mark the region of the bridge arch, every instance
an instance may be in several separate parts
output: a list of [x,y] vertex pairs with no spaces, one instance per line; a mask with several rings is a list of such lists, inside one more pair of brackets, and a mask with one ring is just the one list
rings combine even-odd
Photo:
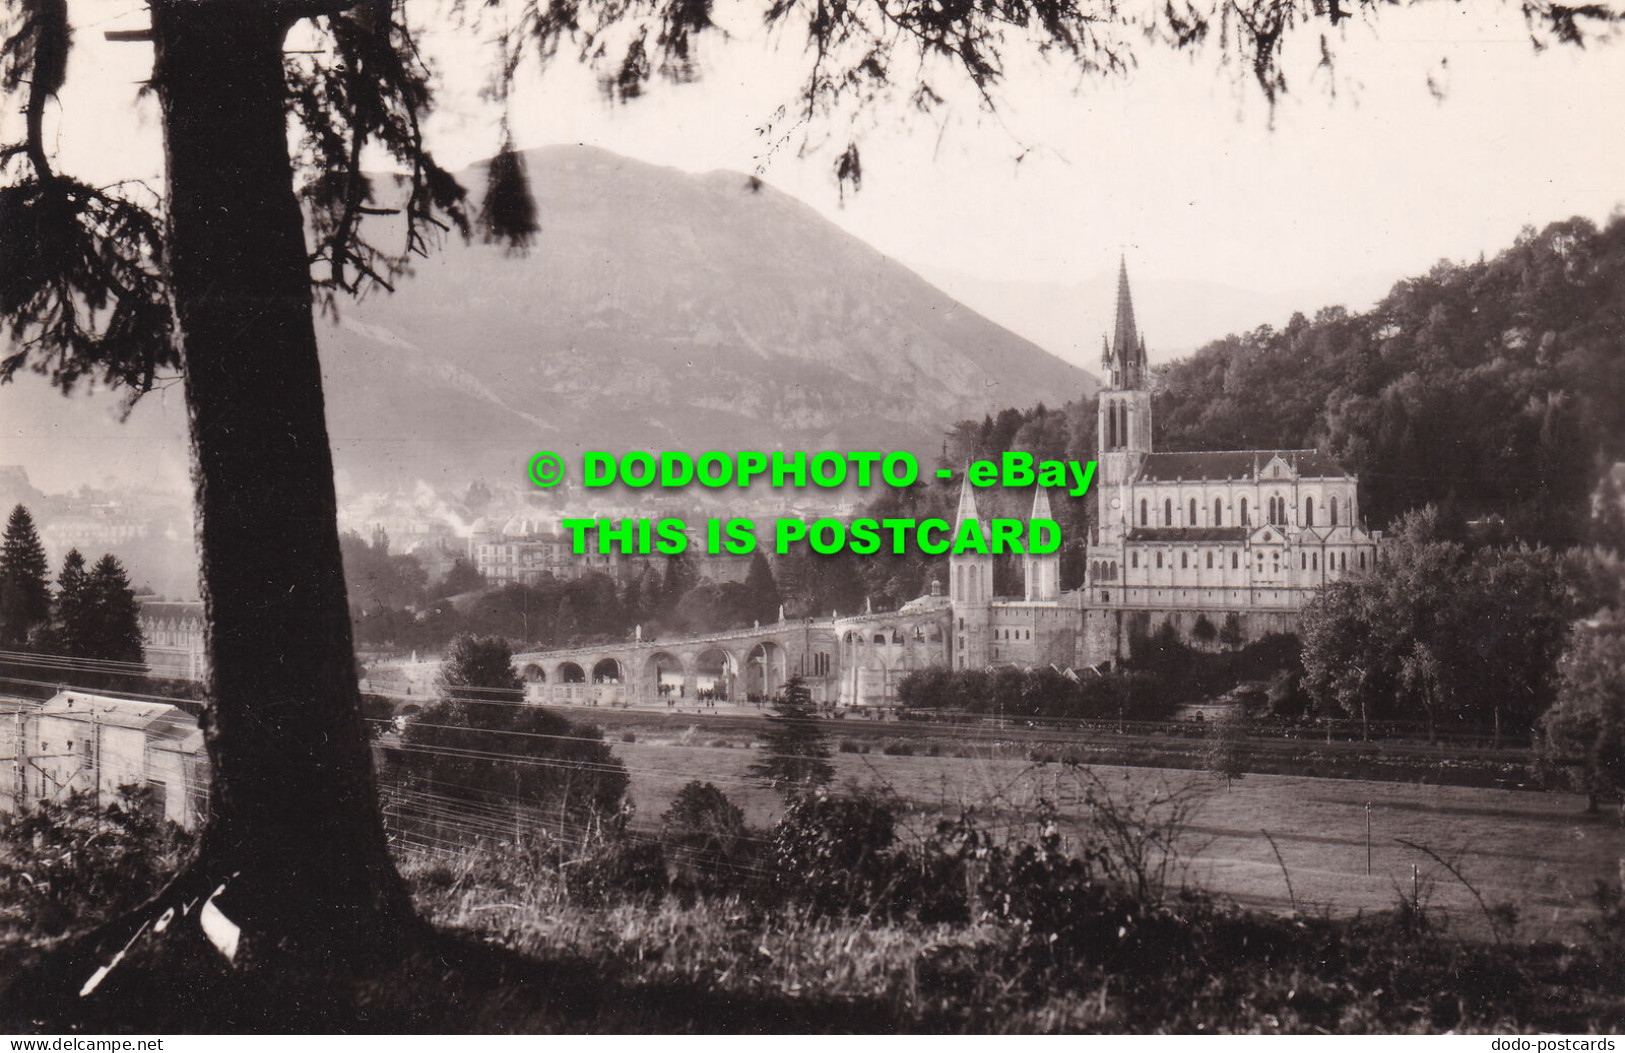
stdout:
[[704,700],[726,701],[732,698],[736,690],[741,665],[731,651],[721,646],[713,644],[702,649],[695,656],[693,675],[697,698]]
[[536,662],[528,662],[521,668],[521,674],[524,680],[531,683],[546,683],[548,679],[546,672],[543,666]]
[[689,672],[680,657],[668,651],[657,650],[647,656],[643,663],[640,690],[644,696],[653,699],[680,699],[686,697]]
[[587,682],[587,675],[582,666],[573,661],[567,660],[559,663],[555,670],[553,681],[559,684],[582,684]]
[[606,656],[599,659],[592,668],[592,682],[596,684],[619,683],[624,683],[626,679],[620,661],[613,656]]
[[788,658],[785,649],[774,640],[763,640],[758,642],[747,651],[744,663],[743,680],[744,691],[748,699],[762,700],[777,694],[783,687],[788,678]]

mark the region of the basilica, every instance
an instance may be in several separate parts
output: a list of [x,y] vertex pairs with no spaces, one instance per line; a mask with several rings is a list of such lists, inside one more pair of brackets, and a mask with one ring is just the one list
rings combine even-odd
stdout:
[[[1233,644],[1297,629],[1299,613],[1320,586],[1375,564],[1381,535],[1360,525],[1357,478],[1316,450],[1275,449],[1185,452],[1153,449],[1152,398],[1145,340],[1138,332],[1125,264],[1120,268],[1114,334],[1103,344],[1094,489],[1098,512],[1085,585],[1076,592],[1061,592],[1057,557],[1027,556],[1024,594],[1017,599],[991,596],[991,558],[975,555],[954,556],[950,569],[953,663],[957,669],[1009,664],[1097,665],[1127,657],[1131,639],[1168,625],[1197,647],[1217,641],[1222,630]],[[967,484],[960,493],[959,519],[976,516],[975,497]],[[1048,494],[1036,493],[1031,518],[1051,518]]]

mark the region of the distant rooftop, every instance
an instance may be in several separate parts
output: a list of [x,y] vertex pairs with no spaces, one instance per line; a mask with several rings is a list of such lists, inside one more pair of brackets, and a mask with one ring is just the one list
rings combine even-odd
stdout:
[[1258,478],[1258,474],[1278,456],[1301,478],[1330,478],[1349,477],[1350,473],[1330,457],[1315,450],[1263,449],[1259,450],[1168,452],[1154,452],[1147,455],[1140,470],[1139,479],[1149,481],[1248,480]]

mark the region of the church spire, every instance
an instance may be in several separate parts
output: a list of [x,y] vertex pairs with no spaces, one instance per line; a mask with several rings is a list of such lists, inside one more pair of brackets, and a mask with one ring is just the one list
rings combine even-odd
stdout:
[[[1035,554],[1029,551],[1023,558],[1026,600],[1032,602],[1053,602],[1059,598],[1059,552]],[[1051,529],[1059,530],[1055,525],[1046,487],[1039,485],[1035,490],[1030,522],[1047,521],[1051,523]]]
[[955,523],[955,537],[959,529],[966,520],[978,520],[979,516],[974,497],[974,493],[969,478],[969,466],[967,465],[962,475],[962,483]]
[[1034,502],[1029,520],[1054,520],[1048,496],[1046,487],[1040,485],[1035,488]]
[[1145,363],[1145,345],[1137,330],[1126,266],[1126,256],[1120,258],[1120,266],[1116,308],[1115,331],[1111,346],[1111,355],[1115,364],[1121,371],[1121,382],[1114,386],[1129,389],[1142,386]]

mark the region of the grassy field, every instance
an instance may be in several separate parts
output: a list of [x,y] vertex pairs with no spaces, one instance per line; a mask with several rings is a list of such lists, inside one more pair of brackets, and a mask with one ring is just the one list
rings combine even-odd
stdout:
[[[1205,774],[1125,766],[1095,769],[1124,800],[1187,789],[1195,805],[1181,842],[1192,884],[1245,905],[1330,912],[1339,915],[1392,908],[1400,897],[1415,897],[1439,910],[1459,932],[1484,932],[1488,927],[1479,902],[1516,908],[1519,939],[1571,937],[1577,922],[1595,913],[1590,896],[1596,879],[1616,880],[1625,850],[1625,829],[1611,813],[1586,815],[1582,797],[1512,790],[1251,774],[1228,784]],[[969,807],[994,825],[1031,817],[1041,797],[1058,805],[1064,818],[1081,801],[1079,775],[1061,764],[988,756],[891,756],[875,751],[837,754],[837,785],[886,789],[907,803],[915,831]],[[705,722],[676,735],[641,734],[636,742],[614,742],[632,774],[631,794],[640,826],[654,826],[678,789],[692,779],[713,782],[743,808],[752,826],[769,827],[783,810],[777,795],[749,781],[745,771],[757,753],[748,734],[716,734],[717,727]],[[1478,895],[1426,851],[1422,845],[1457,869]]]

